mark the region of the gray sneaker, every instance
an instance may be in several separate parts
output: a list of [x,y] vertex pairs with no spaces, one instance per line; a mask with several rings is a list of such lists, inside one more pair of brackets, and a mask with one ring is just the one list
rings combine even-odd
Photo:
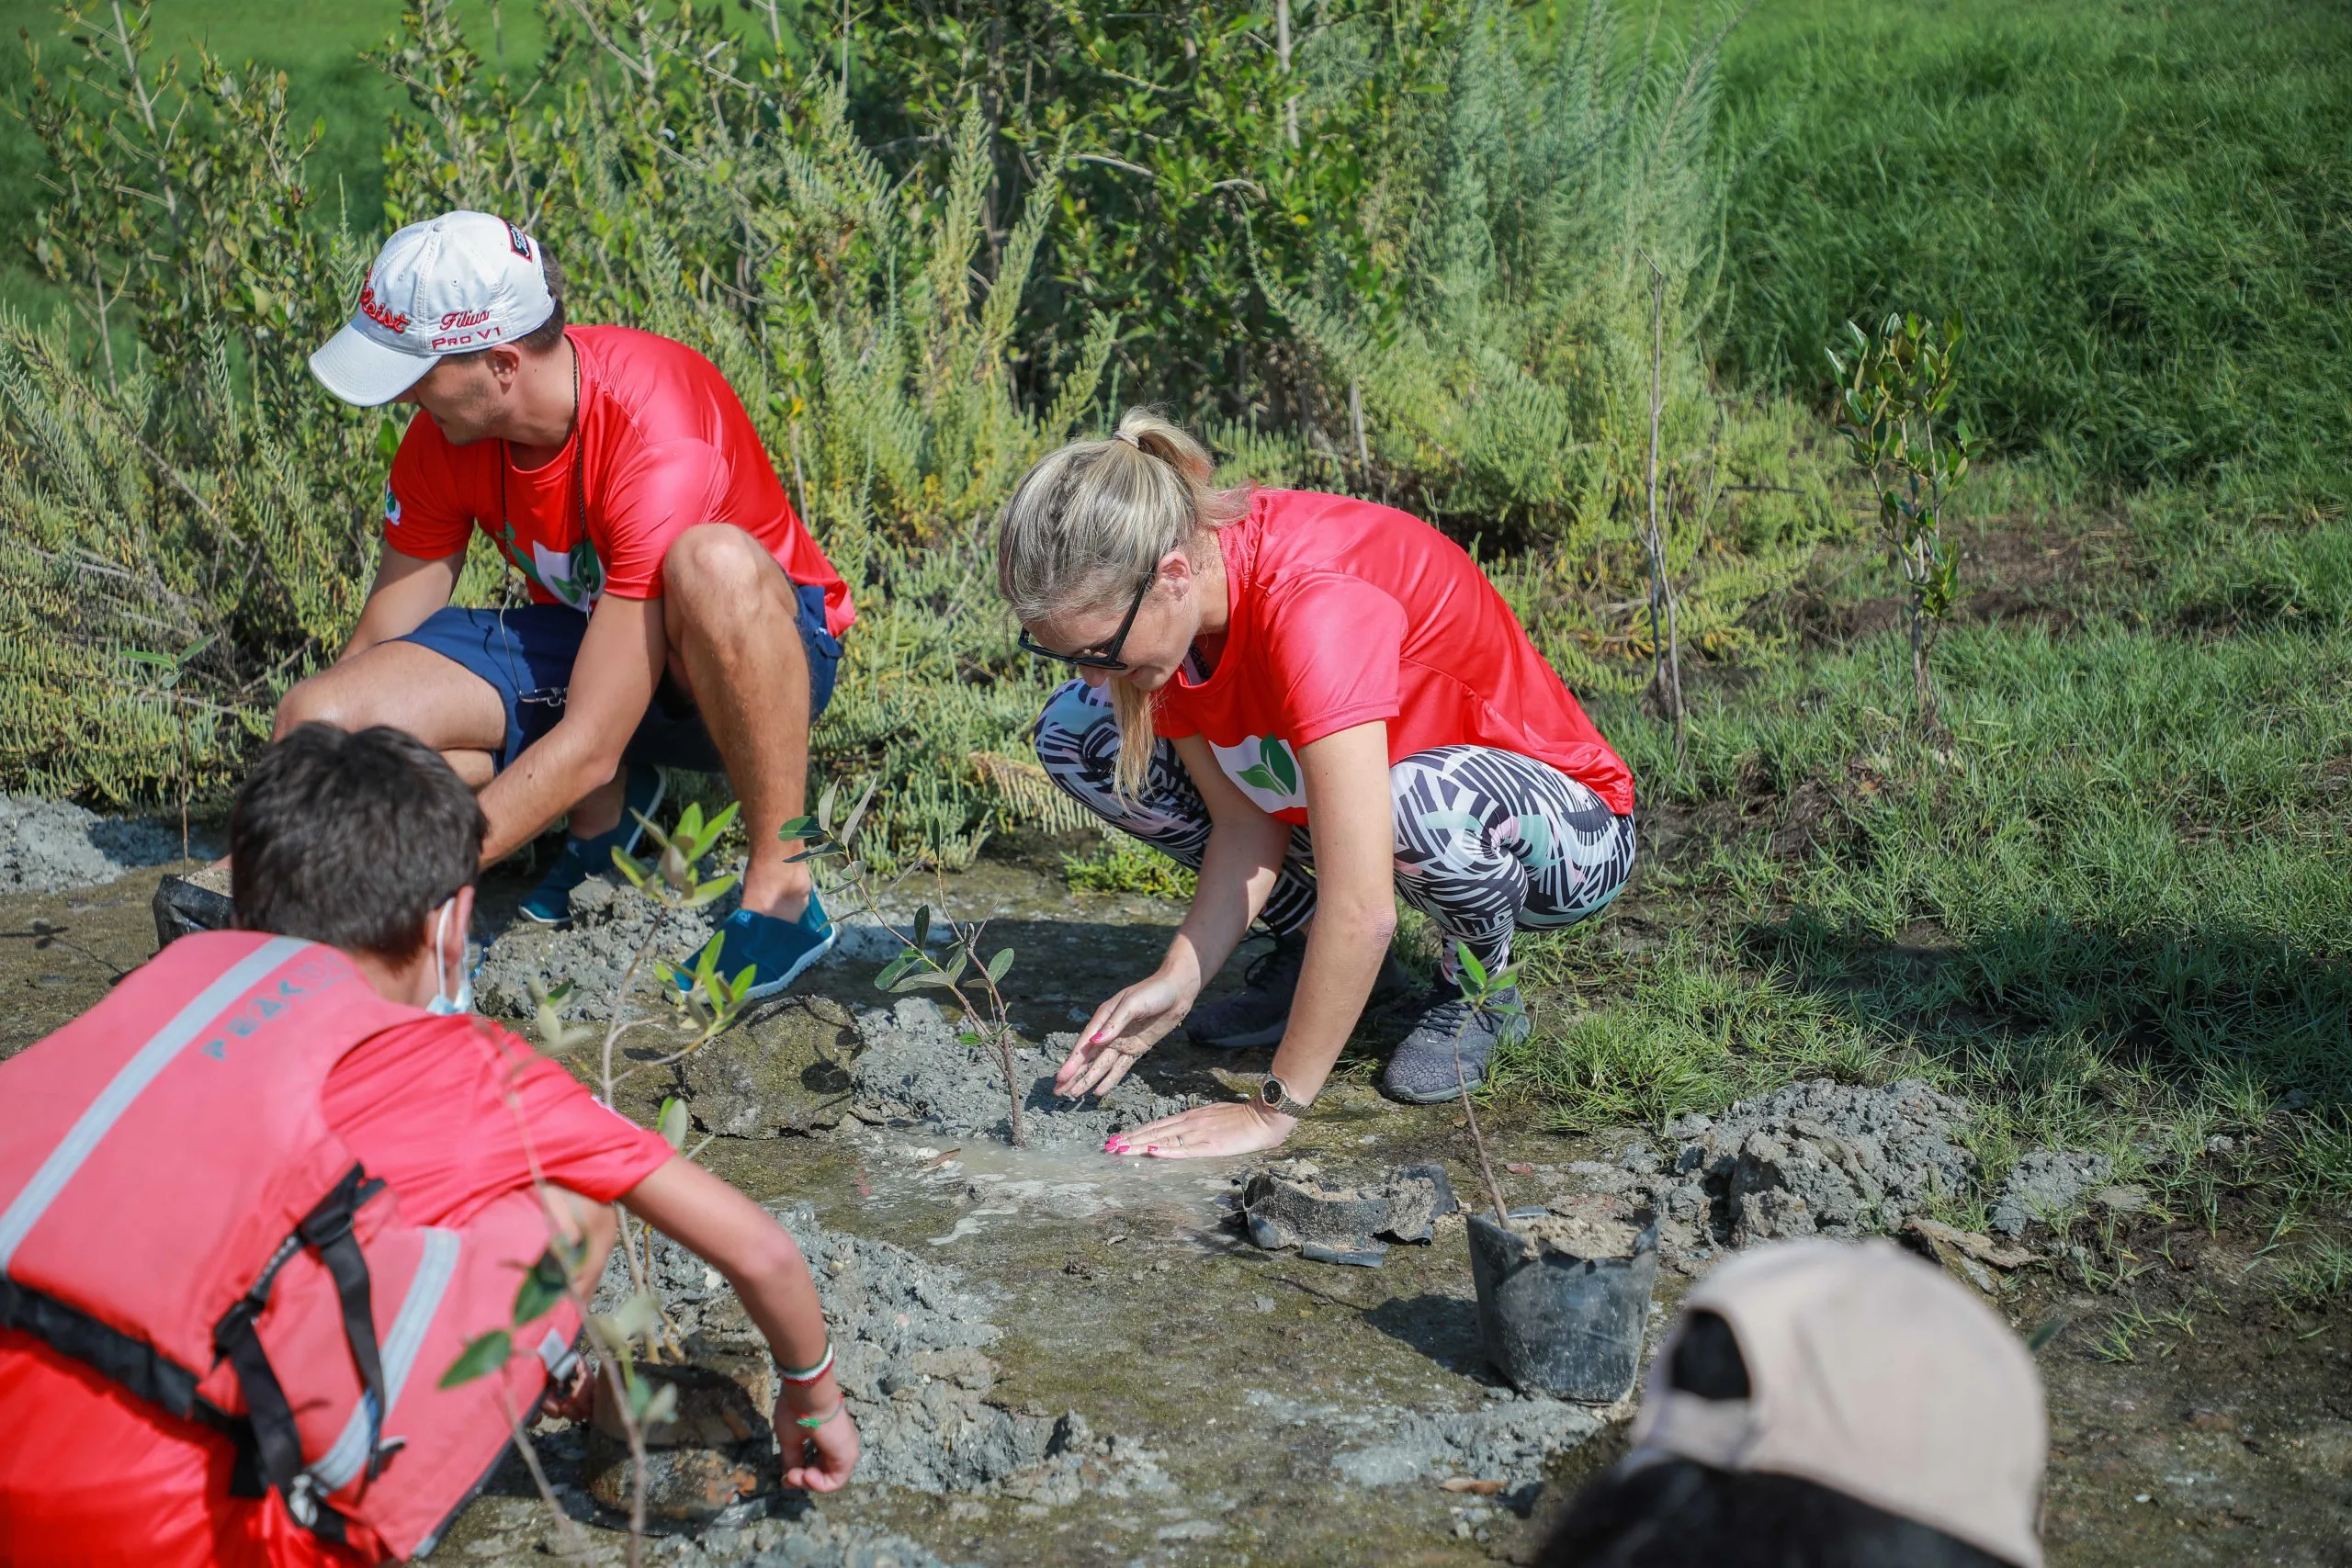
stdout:
[[[1304,931],[1276,937],[1273,947],[1249,964],[1241,990],[1197,1008],[1185,1021],[1186,1035],[1193,1044],[1216,1049],[1239,1050],[1274,1045],[1283,1038],[1306,947],[1306,935]],[[1382,1006],[1411,987],[1410,977],[1391,955],[1385,955],[1367,1006]]]
[[[1383,1076],[1382,1089],[1391,1099],[1419,1105],[1457,1100],[1464,1085],[1476,1089],[1483,1080],[1491,1052],[1498,1044],[1525,1040],[1532,1028],[1521,1005],[1515,986],[1496,993],[1484,1010],[1474,1016],[1468,1004],[1451,987],[1433,988],[1424,997],[1419,1019],[1395,1053]],[[1460,1073],[1457,1077],[1455,1042],[1459,1035]]]

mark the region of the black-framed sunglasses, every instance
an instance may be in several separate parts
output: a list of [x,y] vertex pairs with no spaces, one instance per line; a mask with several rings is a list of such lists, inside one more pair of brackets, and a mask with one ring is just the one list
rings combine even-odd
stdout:
[[1157,567],[1139,584],[1125,616],[1103,651],[1099,654],[1065,654],[1049,649],[1036,643],[1024,628],[1019,636],[1019,647],[1034,656],[1078,667],[1116,672],[1129,668],[1120,656],[1134,622],[1147,595],[1157,580]]

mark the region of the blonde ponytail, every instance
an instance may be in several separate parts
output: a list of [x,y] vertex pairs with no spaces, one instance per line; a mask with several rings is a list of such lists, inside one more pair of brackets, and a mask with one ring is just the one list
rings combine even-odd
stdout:
[[[1248,513],[1248,491],[1216,489],[1210,453],[1184,429],[1147,408],[1128,410],[1111,437],[1072,442],[1038,461],[1023,478],[1001,514],[996,551],[1000,589],[1018,619],[1028,625],[1066,613],[1099,610],[1121,603],[1170,549],[1183,548],[1198,561],[1200,549],[1216,547],[1206,536]],[[1108,684],[1121,739],[1116,782],[1120,792],[1133,796],[1146,782],[1154,742],[1151,697],[1113,674]]]

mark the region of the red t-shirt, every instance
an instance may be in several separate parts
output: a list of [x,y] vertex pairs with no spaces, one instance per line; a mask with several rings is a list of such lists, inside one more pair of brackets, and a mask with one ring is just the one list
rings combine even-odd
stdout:
[[[175,1419],[30,1337],[0,1329],[0,1563],[24,1568],[121,1562],[171,1568],[220,1564],[354,1566],[372,1556],[327,1544],[292,1522],[278,1499],[229,1498],[230,1441],[207,1427]],[[666,1142],[599,1104],[577,1081],[511,1033],[478,1019],[423,1016],[363,1041],[331,1073],[322,1100],[326,1118],[369,1172],[387,1180],[409,1223],[461,1226],[492,1199],[531,1186],[533,1157],[547,1180],[600,1201],[619,1198],[673,1155]]]
[[1374,720],[1386,720],[1390,763],[1435,747],[1472,743],[1536,758],[1589,786],[1617,814],[1633,811],[1632,777],[1467,553],[1428,524],[1397,510],[1336,495],[1261,489],[1246,518],[1218,532],[1232,615],[1214,672],[1200,682],[1182,672],[1159,694],[1154,728],[1169,739],[1202,735],[1227,775],[1257,806],[1290,822],[1306,823],[1305,783],[1295,750],[1327,736]]
[[617,325],[568,328],[580,369],[580,406],[571,438],[554,459],[534,469],[515,469],[503,440],[452,446],[431,417],[412,418],[391,468],[386,494],[385,539],[391,547],[413,558],[436,559],[461,553],[478,525],[526,577],[533,601],[589,610],[605,592],[641,601],[663,596],[662,560],[680,533],[707,522],[731,523],[762,542],[794,583],[824,589],[827,630],[837,637],[855,619],[848,589],[793,510],[754,427],[731,387],[710,361],[684,344]]

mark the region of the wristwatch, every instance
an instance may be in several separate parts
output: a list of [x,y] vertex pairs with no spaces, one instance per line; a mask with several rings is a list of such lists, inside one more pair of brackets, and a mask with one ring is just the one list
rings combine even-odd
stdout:
[[1296,1117],[1306,1111],[1314,1102],[1312,1098],[1302,1099],[1295,1095],[1279,1077],[1270,1072],[1260,1082],[1254,1099],[1255,1105],[1262,1111]]

